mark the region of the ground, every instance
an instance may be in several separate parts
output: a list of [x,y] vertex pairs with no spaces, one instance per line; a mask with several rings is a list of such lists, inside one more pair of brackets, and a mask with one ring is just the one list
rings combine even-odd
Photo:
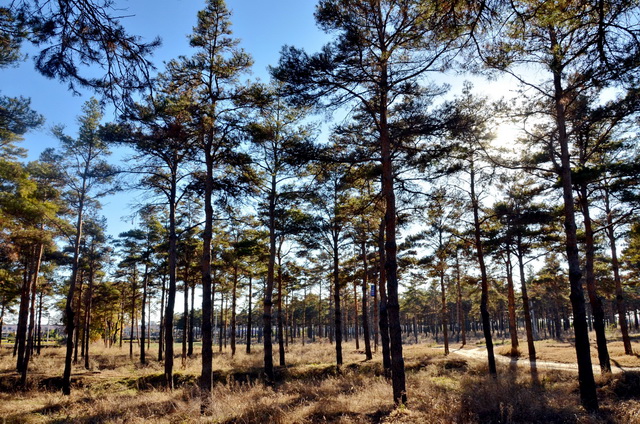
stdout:
[[[576,362],[570,341],[537,341],[537,373],[532,377],[526,353],[526,343],[520,342],[525,354],[516,361],[499,355],[498,379],[487,376],[486,355],[479,339],[462,348],[452,344],[452,353],[445,357],[441,346],[431,341],[405,345],[408,405],[394,409],[390,382],[384,377],[379,352],[371,362],[351,342],[345,345],[345,363],[339,373],[334,366],[334,346],[327,342],[290,346],[287,353],[287,367],[278,369],[278,382],[272,387],[264,385],[261,378],[262,351],[255,346],[251,355],[244,354],[244,345],[233,359],[228,352],[217,353],[214,362],[216,384],[210,402],[201,414],[201,395],[196,384],[200,368],[199,354],[183,362],[179,356],[175,360],[176,388],[172,393],[162,389],[162,364],[154,360],[144,366],[128,355],[128,347],[106,349],[99,343],[92,345],[91,370],[85,370],[79,365],[74,369],[72,395],[65,398],[59,390],[63,361],[63,348],[45,348],[41,356],[34,359],[27,390],[20,390],[10,347],[4,344],[0,350],[0,417],[3,423],[192,423],[570,423],[640,423],[640,367],[639,355],[625,356],[616,337],[612,335],[610,348],[615,374],[602,376],[596,371],[601,412],[594,415],[587,414],[579,405],[577,376],[574,369],[557,364]],[[507,354],[511,347],[498,341],[495,352]],[[635,353],[640,353],[640,342],[636,338],[633,345]]]

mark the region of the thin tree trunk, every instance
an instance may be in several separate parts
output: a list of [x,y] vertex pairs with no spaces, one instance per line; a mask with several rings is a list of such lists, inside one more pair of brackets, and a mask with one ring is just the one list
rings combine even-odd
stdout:
[[76,329],[74,339],[74,354],[73,363],[74,365],[78,363],[79,339],[80,333],[84,326],[80,327],[80,320],[82,309],[82,299],[84,283],[84,269],[81,269],[78,287],[78,294],[76,299],[75,316],[75,323],[74,325]]
[[518,352],[519,345],[517,333],[516,311],[514,286],[513,277],[513,267],[511,261],[511,252],[507,249],[506,256],[506,265],[508,296],[509,331],[511,340],[511,356],[514,357],[518,356],[519,350]]
[[[42,287],[39,293],[38,311],[37,330],[37,355],[41,355],[42,339],[42,320],[43,300],[44,290]],[[2,332],[2,318],[0,315],[0,336]]]
[[231,315],[231,337],[230,341],[231,349],[231,357],[235,356],[236,350],[236,313],[237,295],[238,273],[238,266],[235,264],[233,274],[232,298]]
[[365,356],[366,360],[372,360],[372,355],[369,324],[368,305],[367,299],[368,295],[367,291],[368,287],[368,265],[366,247],[366,241],[363,234],[361,242],[361,250],[363,269],[362,292],[362,319],[363,333],[365,348]]
[[176,172],[173,168],[171,175],[171,183],[169,199],[169,252],[168,256],[169,272],[169,284],[164,315],[165,356],[164,367],[164,384],[167,389],[172,390],[174,386],[173,377],[174,346],[173,327],[173,320],[177,283],[177,245],[176,222],[176,212],[177,198],[176,193],[177,187]]
[[31,356],[33,352],[34,331],[35,325],[35,309],[37,285],[38,277],[44,249],[44,246],[41,242],[38,246],[35,261],[36,265],[35,265],[33,274],[31,278],[30,289],[30,297],[29,318],[28,335],[27,344],[23,361],[23,365],[21,375],[21,385],[24,389],[26,387],[28,367]]
[[195,281],[194,286],[191,290],[191,307],[189,317],[189,326],[187,356],[192,357],[194,349],[194,331],[195,309]]
[[274,283],[275,269],[276,245],[276,230],[275,221],[276,191],[277,189],[276,176],[274,173],[271,179],[271,189],[269,192],[269,258],[263,306],[263,332],[264,354],[264,367],[267,383],[272,384],[274,380],[273,354],[272,339],[272,310],[273,304],[272,299]]
[[605,313],[601,298],[598,296],[597,292],[594,269],[595,253],[594,237],[592,225],[586,184],[580,184],[579,189],[579,200],[584,222],[585,235],[585,278],[594,321],[593,325],[595,330],[598,356],[600,365],[601,373],[611,373],[611,368],[610,359],[608,351],[605,330]]
[[525,321],[525,325],[527,340],[529,357],[532,367],[535,360],[536,362],[536,354],[534,342],[533,323],[527,289],[524,265],[524,255],[521,247],[522,243],[519,235],[518,237],[518,262],[520,277],[522,298]]
[[163,275],[162,282],[161,293],[160,310],[159,329],[158,352],[158,361],[161,362],[163,361],[164,333],[165,329],[164,316],[165,301],[166,283],[166,275]]
[[184,288],[183,317],[182,346],[181,359],[182,367],[185,368],[186,366],[187,350],[187,345],[189,321],[189,284],[190,276],[188,271],[189,267],[189,259],[186,259],[185,268]]
[[380,295],[379,310],[379,325],[381,340],[383,367],[385,373],[389,378],[391,375],[391,359],[389,335],[388,317],[387,310],[386,278],[385,263],[386,263],[384,245],[385,235],[384,237],[385,224],[384,222],[385,218],[382,218],[379,230],[378,243],[378,247],[380,263],[379,270],[379,286],[378,286]]
[[224,316],[225,305],[224,304],[224,293],[221,293],[220,303],[219,326],[219,352],[222,352],[223,348],[223,344],[224,340],[226,337],[224,333],[225,329]]
[[251,348],[252,326],[252,273],[249,273],[249,283],[248,306],[247,328],[246,343],[246,353],[249,354],[251,353]]
[[604,191],[605,195],[604,197],[606,219],[607,225],[605,229],[610,245],[612,272],[613,270],[616,295],[616,303],[619,320],[620,329],[622,336],[625,353],[627,355],[633,355],[633,352],[629,335],[624,296],[620,275],[615,232],[612,213],[610,205],[609,191],[607,187]]
[[[585,304],[581,279],[582,275],[577,240],[577,229],[575,220],[572,175],[568,139],[566,128],[566,106],[568,100],[562,86],[563,69],[555,58],[552,65],[554,88],[555,110],[555,116],[558,132],[558,142],[561,152],[561,162],[560,177],[563,194],[567,259],[569,268],[569,278],[571,291],[570,296],[573,311],[575,338],[575,346],[578,365],[578,373],[581,401],[583,406],[589,411],[595,411],[599,410],[594,376],[591,361],[589,339],[587,327]],[[555,32],[550,29],[551,51],[560,50]]]
[[359,328],[358,321],[359,311],[357,287],[357,283],[354,278],[353,285],[354,307],[354,335],[356,347],[357,351],[360,349],[359,338]]
[[[448,324],[448,313],[446,300],[445,277],[444,270],[439,270],[440,276],[441,298],[441,308],[442,324],[444,347],[444,355],[446,356],[450,353],[449,350]],[[417,337],[416,340],[417,343]]]
[[89,270],[89,282],[87,299],[86,304],[85,333],[84,365],[85,369],[90,369],[90,355],[89,351],[90,341],[90,327],[91,323],[92,301],[93,294],[94,276],[95,278],[94,269],[94,264],[92,263]]
[[337,370],[339,370],[343,363],[342,350],[342,320],[341,301],[340,290],[339,267],[339,256],[337,235],[334,235],[333,246],[333,275],[334,297],[335,340],[336,360]]
[[[73,309],[73,301],[78,278],[80,249],[80,243],[82,238],[83,226],[83,216],[86,188],[87,180],[83,177],[78,204],[78,212],[76,224],[76,231],[73,245],[74,251],[72,265],[72,273],[65,306],[64,317],[66,324],[66,331],[67,337],[66,344],[65,365],[63,373],[63,377],[62,390],[64,395],[70,395],[71,387],[70,381],[71,377],[72,358],[74,345],[73,340],[74,333],[75,315]],[[88,163],[85,167],[84,175],[88,175]]]
[[283,294],[283,280],[282,275],[281,252],[282,242],[280,242],[278,248],[277,253],[278,267],[277,288],[278,294],[277,311],[278,309],[277,324],[278,339],[279,349],[279,365],[284,368],[285,365],[285,348],[284,343],[283,310],[283,304],[282,300]]
[[145,267],[143,281],[143,292],[141,310],[141,332],[140,355],[140,360],[141,364],[146,364],[145,340],[146,332],[146,321],[145,323],[146,313],[147,293],[148,285],[149,271],[149,267],[148,263],[145,263]]
[[[381,64],[379,122],[382,177],[382,195],[386,202],[385,219],[385,250],[386,258],[385,265],[387,288],[387,309],[389,328],[393,397],[396,404],[406,404],[407,400],[404,361],[402,346],[402,334],[400,318],[397,271],[396,216],[396,203],[394,189],[394,174],[392,160],[390,133],[387,118],[389,100],[387,96],[389,87],[386,58],[387,51],[381,51],[381,57],[385,58]],[[379,24],[382,32],[385,24],[381,22]],[[384,16],[381,11],[378,16]],[[381,7],[379,2],[377,7]]]
[[470,166],[470,189],[473,212],[474,220],[474,231],[476,252],[481,274],[481,288],[482,292],[480,309],[486,346],[488,354],[488,359],[489,371],[492,376],[497,376],[497,371],[494,353],[491,330],[491,323],[488,308],[488,279],[484,259],[484,255],[481,238],[481,233],[479,215],[479,206],[475,191],[475,171],[473,161]]
[[464,313],[462,305],[461,275],[460,271],[459,256],[459,252],[460,251],[456,250],[456,277],[457,299],[457,309],[458,325],[460,326],[460,330],[462,338],[462,346],[466,346],[466,323],[464,317]]
[[132,278],[132,289],[131,312],[130,340],[129,351],[129,356],[132,360],[133,356],[134,329],[137,325],[136,318],[136,306],[137,284],[137,267],[134,263]]
[[27,341],[28,319],[29,313],[29,296],[34,263],[33,258],[30,260],[25,260],[22,282],[20,304],[18,318],[18,323],[16,333],[16,339],[14,344],[13,355],[15,358],[17,355],[16,366],[17,372],[21,373],[23,369],[24,360]]

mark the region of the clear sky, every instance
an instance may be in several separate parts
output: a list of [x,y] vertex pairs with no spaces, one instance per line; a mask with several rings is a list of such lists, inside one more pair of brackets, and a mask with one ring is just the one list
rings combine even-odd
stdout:
[[[227,6],[232,12],[232,29],[235,37],[241,40],[240,46],[253,56],[254,62],[253,75],[247,77],[268,80],[267,66],[277,64],[281,47],[287,43],[316,52],[326,41],[326,37],[315,25],[313,14],[316,2],[312,0],[227,0]],[[54,125],[64,124],[67,134],[77,136],[76,118],[81,112],[81,105],[90,98],[93,93],[86,91],[80,96],[73,95],[62,82],[45,78],[35,71],[32,57],[28,58],[16,67],[0,70],[0,90],[3,95],[30,97],[33,108],[47,119],[43,127],[27,134],[22,146],[29,150],[28,160],[34,160],[45,147],[58,147],[57,140],[50,134],[50,128]],[[123,16],[122,22],[128,31],[149,40],[160,37],[163,45],[152,56],[158,70],[163,70],[163,63],[181,55],[190,55],[187,37],[196,23],[197,12],[205,7],[205,2],[193,0],[115,0],[114,15]],[[108,233],[115,234],[127,230],[131,224],[122,222],[120,218],[131,213],[127,206],[130,196],[123,193],[104,200],[102,213],[109,219]],[[35,50],[28,45],[23,45],[23,53],[32,54]],[[114,120],[108,110],[104,121]]]

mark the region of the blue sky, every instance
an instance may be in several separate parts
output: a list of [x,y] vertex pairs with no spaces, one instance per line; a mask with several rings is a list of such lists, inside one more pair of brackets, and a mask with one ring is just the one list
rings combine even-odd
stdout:
[[[317,28],[313,16],[316,0],[227,0],[227,6],[232,12],[232,29],[235,37],[241,40],[240,46],[253,56],[254,61],[253,74],[246,78],[268,80],[267,66],[277,64],[281,47],[286,44],[302,47],[314,53],[330,38]],[[50,133],[51,126],[61,124],[66,127],[66,133],[73,136],[77,134],[76,118],[81,112],[82,104],[90,98],[93,93],[86,91],[80,96],[73,95],[62,82],[45,78],[36,72],[30,57],[16,67],[0,70],[1,79],[0,90],[3,95],[30,97],[34,109],[45,116],[46,122],[43,127],[27,134],[22,146],[29,150],[28,160],[35,160],[45,147],[57,147],[57,141]],[[181,55],[190,55],[187,37],[196,23],[197,12],[205,7],[205,1],[185,0],[115,0],[114,15],[123,16],[122,22],[129,32],[148,40],[160,37],[163,45],[156,50],[152,59],[160,72],[163,68],[163,63]],[[123,192],[103,200],[102,214],[108,217],[108,233],[115,235],[130,228],[133,223],[122,220],[132,212],[129,206],[135,194]],[[462,81],[470,76],[433,75],[429,77],[453,85],[450,94],[460,93]],[[491,87],[477,77],[475,87],[494,96],[506,93],[504,82],[494,82]],[[30,55],[36,50],[26,44],[22,52]],[[114,117],[108,108],[104,121],[112,121]],[[123,156],[122,152],[115,152],[114,161]]]
[[[277,64],[281,47],[287,43],[316,52],[328,39],[315,25],[313,16],[315,0],[227,0],[227,6],[232,12],[232,29],[235,37],[241,40],[240,46],[253,56],[254,61],[253,74],[246,78],[268,80],[267,66]],[[28,160],[36,159],[45,147],[58,147],[57,140],[49,133],[52,125],[65,125],[67,134],[75,136],[77,128],[76,120],[81,111],[82,104],[90,98],[93,93],[86,91],[80,96],[73,95],[62,82],[45,78],[35,71],[32,58],[28,58],[16,67],[0,70],[1,79],[0,90],[6,96],[22,96],[31,98],[33,109],[44,115],[46,122],[43,127],[26,134],[22,146],[29,150]],[[163,70],[163,63],[180,55],[190,55],[187,37],[196,23],[197,12],[205,7],[205,1],[183,0],[116,0],[114,15],[124,16],[122,22],[129,32],[150,40],[160,36],[163,45],[152,56],[158,70]],[[129,228],[132,224],[123,222],[121,218],[131,213],[127,207],[131,195],[122,193],[113,197],[105,199],[102,212],[109,220],[108,232],[114,235]],[[36,51],[26,44],[22,51],[28,55]],[[114,118],[108,110],[104,121],[109,121]]]

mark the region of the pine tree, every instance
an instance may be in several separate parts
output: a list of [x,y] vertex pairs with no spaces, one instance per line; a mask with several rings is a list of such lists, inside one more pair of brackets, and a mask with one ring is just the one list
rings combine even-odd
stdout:
[[75,312],[73,308],[73,302],[76,286],[79,280],[80,244],[82,238],[85,213],[85,209],[88,203],[94,202],[101,197],[113,192],[112,182],[115,170],[105,160],[110,153],[107,145],[101,138],[98,132],[102,114],[98,101],[93,99],[84,104],[83,113],[78,120],[80,125],[77,139],[73,138],[64,134],[63,128],[57,127],[54,132],[63,147],[59,155],[60,169],[62,173],[62,177],[67,189],[68,202],[76,210],[76,219],[72,243],[73,249],[70,284],[67,296],[64,316],[67,336],[65,365],[63,377],[63,394],[70,395],[71,366],[73,350],[73,339],[75,328]]

